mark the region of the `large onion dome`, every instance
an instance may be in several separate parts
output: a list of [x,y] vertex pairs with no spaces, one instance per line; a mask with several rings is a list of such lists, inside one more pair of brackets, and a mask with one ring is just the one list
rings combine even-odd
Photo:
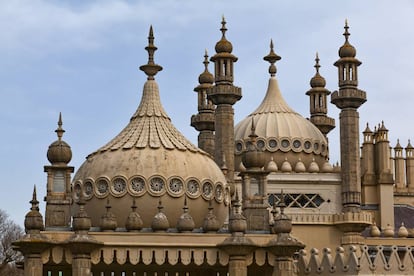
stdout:
[[271,41],[271,52],[264,59],[271,63],[269,70],[271,76],[269,80],[267,92],[262,102],[256,110],[236,125],[235,130],[235,170],[239,169],[242,154],[245,150],[251,131],[251,122],[254,121],[256,126],[255,130],[257,146],[265,151],[267,163],[273,160],[277,165],[281,169],[284,162],[288,161],[293,169],[298,162],[302,162],[307,170],[312,162],[316,162],[321,169],[326,161],[328,152],[326,139],[319,129],[313,124],[291,108],[286,102],[282,96],[276,77],[275,79],[276,69],[274,63],[281,58],[273,52],[273,44]]
[[154,217],[158,212],[157,207],[161,199],[163,204],[163,212],[171,223],[170,227],[176,227],[176,223],[182,213],[183,198],[188,197],[188,206],[194,219],[196,229],[202,227],[204,218],[208,212],[209,201],[213,201],[217,217],[222,225],[227,214],[228,190],[224,175],[209,155],[192,144],[175,128],[160,102],[159,89],[153,76],[163,68],[154,63],[153,56],[156,48],[153,43],[154,38],[151,27],[149,38],[149,45],[145,48],[149,53],[149,62],[139,68],[147,74],[148,78],[144,85],[141,103],[127,126],[114,138],[108,143],[96,151],[89,155],[77,172],[73,180],[75,200],[79,197],[79,193],[83,193],[86,203],[85,208],[92,219],[92,226],[99,226],[99,218],[104,214],[107,198],[111,203],[111,211],[117,219],[118,228],[124,226],[128,216],[131,202],[135,199],[137,209],[143,222],[142,228],[150,228]]

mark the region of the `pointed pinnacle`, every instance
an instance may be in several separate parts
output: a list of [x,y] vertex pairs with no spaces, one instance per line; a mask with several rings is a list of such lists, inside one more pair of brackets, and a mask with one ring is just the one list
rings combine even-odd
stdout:
[[348,30],[349,28],[348,24],[348,20],[346,18],[345,20],[345,27],[344,25],[345,32],[343,34],[345,37],[347,43],[348,41],[348,37],[349,39],[350,34]]
[[316,68],[316,72],[319,73],[319,68],[321,67],[319,63],[320,59],[319,58],[318,52],[316,52],[316,56],[315,61],[316,62],[314,66]]
[[224,15],[222,15],[222,23],[221,21],[222,26],[220,30],[221,30],[223,37],[224,38],[225,38],[225,34],[227,30],[226,25],[226,23]]
[[58,124],[58,128],[54,131],[57,133],[58,139],[59,140],[61,140],[64,132],[66,131],[62,128],[63,123],[62,122],[62,116],[60,111],[59,115]]
[[32,200],[30,202],[32,206],[31,209],[33,211],[39,211],[39,206],[38,208],[39,201],[37,199],[36,185],[34,185],[33,193],[32,196]]
[[281,57],[277,55],[274,51],[274,48],[273,41],[271,38],[270,46],[270,50],[269,54],[264,57],[263,59],[271,64],[269,67],[269,72],[272,77],[274,77],[277,71],[275,64],[275,62],[281,59]]
[[205,58],[203,62],[203,63],[205,66],[205,70],[207,73],[208,69],[208,65],[209,63],[208,56],[209,58],[208,54],[207,49],[205,49],[205,53],[204,58]]
[[148,39],[148,46],[145,47],[148,53],[148,63],[139,67],[148,77],[146,78],[149,80],[153,80],[155,75],[160,71],[163,69],[160,65],[154,63],[154,52],[158,49],[154,44],[154,38],[152,24],[150,27]]

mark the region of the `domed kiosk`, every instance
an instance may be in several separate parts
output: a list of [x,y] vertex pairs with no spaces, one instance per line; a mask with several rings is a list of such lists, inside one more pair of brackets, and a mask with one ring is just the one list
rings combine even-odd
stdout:
[[[266,153],[266,164],[270,163],[274,166],[274,162],[279,169],[290,167],[295,168],[298,163],[302,166],[302,162],[307,170],[315,161],[321,169],[324,165],[328,156],[328,146],[326,138],[314,124],[293,110],[286,102],[282,96],[277,80],[275,76],[276,70],[275,61],[282,59],[273,51],[273,42],[271,42],[271,49],[269,54],[263,58],[271,64],[269,70],[270,76],[267,92],[262,102],[256,110],[236,125],[235,130],[235,169],[240,170],[242,153],[246,150],[251,130],[252,121],[255,123],[256,145]],[[285,163],[288,162],[290,166]]]
[[76,202],[81,195],[86,200],[85,209],[91,218],[93,227],[99,227],[106,208],[116,217],[117,227],[124,228],[132,205],[143,221],[142,228],[149,228],[160,215],[156,215],[158,211],[163,213],[168,220],[170,228],[175,228],[183,211],[184,201],[189,214],[193,217],[196,229],[202,227],[204,218],[209,212],[209,203],[213,206],[215,214],[222,225],[227,215],[228,195],[228,190],[225,177],[220,169],[209,155],[192,144],[175,128],[160,102],[159,89],[154,77],[163,68],[154,62],[153,56],[156,48],[153,43],[153,32],[151,27],[149,37],[149,44],[146,48],[149,54],[149,63],[140,67],[148,77],[144,85],[141,103],[127,126],[114,138],[108,143],[89,155],[77,172],[73,180],[73,195]]

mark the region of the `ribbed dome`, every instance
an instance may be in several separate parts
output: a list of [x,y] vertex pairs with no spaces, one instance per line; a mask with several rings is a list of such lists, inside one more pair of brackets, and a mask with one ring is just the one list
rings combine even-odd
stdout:
[[348,41],[346,41],[343,46],[340,47],[339,52],[338,52],[340,57],[343,58],[349,57],[354,58],[356,55],[356,51],[355,47],[351,45]]
[[256,127],[257,145],[265,150],[268,162],[273,158],[280,169],[285,159],[294,166],[300,158],[307,168],[314,159],[322,167],[327,154],[327,143],[325,138],[316,126],[289,107],[283,98],[280,91],[276,77],[270,77],[269,82],[268,89],[265,97],[259,107],[246,118],[236,125],[235,129],[236,157],[236,171],[240,161],[240,155],[245,149],[251,129],[251,121],[254,120]]
[[[99,226],[98,218],[104,214],[106,199],[110,199],[111,205],[111,211],[116,217],[120,228],[124,225],[127,218],[131,202],[135,197],[138,210],[143,221],[143,227],[150,227],[154,216],[157,212],[158,201],[162,199],[165,214],[174,227],[181,214],[183,197],[188,196],[188,207],[193,215],[196,227],[202,227],[203,219],[208,212],[209,200],[213,200],[218,220],[223,223],[227,213],[227,198],[228,189],[224,175],[209,155],[192,144],[174,127],[160,102],[158,85],[154,79],[155,66],[160,70],[161,66],[151,63],[140,67],[149,76],[144,86],[141,103],[127,126],[114,138],[108,143],[93,153],[89,155],[77,172],[73,180],[75,200],[82,190],[86,201],[85,208],[92,219],[92,226]],[[153,50],[155,47],[151,42],[147,49]]]

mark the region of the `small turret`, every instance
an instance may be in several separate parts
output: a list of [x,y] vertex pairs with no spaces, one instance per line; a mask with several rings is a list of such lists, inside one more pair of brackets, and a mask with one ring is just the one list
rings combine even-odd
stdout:
[[52,227],[56,229],[68,230],[70,227],[71,218],[70,207],[72,203],[71,188],[71,174],[74,171],[74,167],[68,165],[72,157],[72,152],[70,147],[62,138],[65,131],[62,127],[63,124],[61,112],[58,121],[58,127],[55,131],[57,134],[58,139],[49,146],[47,153],[47,157],[51,165],[44,166],[44,170],[47,174],[47,194],[45,198],[46,206],[45,223],[46,227]]
[[31,207],[30,211],[26,214],[24,224],[26,233],[29,234],[38,234],[41,232],[40,231],[44,230],[43,218],[39,211],[39,209],[36,191],[36,186],[34,186],[34,188],[31,202]]
[[332,118],[327,116],[327,97],[331,92],[325,88],[326,82],[324,78],[320,75],[319,70],[320,66],[318,53],[316,53],[315,64],[316,73],[312,78],[310,82],[311,89],[305,93],[310,97],[310,120],[324,135],[327,139],[327,135],[335,126],[335,120]]

